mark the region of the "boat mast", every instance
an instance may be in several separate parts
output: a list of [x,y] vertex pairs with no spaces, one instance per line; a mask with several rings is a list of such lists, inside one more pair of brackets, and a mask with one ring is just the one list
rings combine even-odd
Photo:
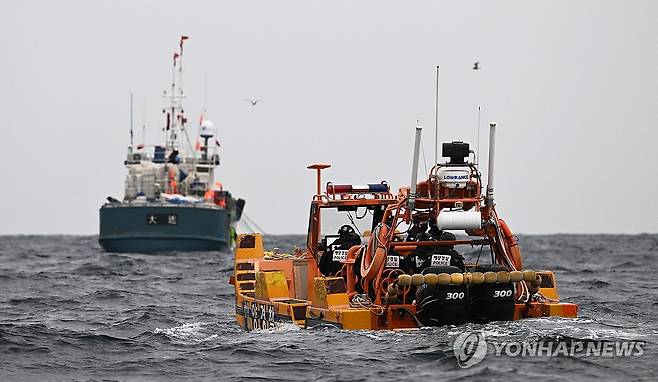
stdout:
[[130,145],[132,148],[133,144],[133,99],[133,94],[131,91],[130,96]]
[[[197,159],[193,144],[187,131],[185,124],[187,123],[187,119],[184,115],[184,110],[182,109],[182,105],[180,105],[180,129],[184,136],[187,144],[187,148],[188,152],[186,155],[191,154],[193,163],[192,169],[192,173],[196,173],[197,169]],[[180,49],[179,72],[179,81],[178,85],[179,91],[179,95],[180,99],[185,97],[182,87],[183,65],[183,42],[189,38],[188,36],[182,35],[180,39]]]
[[167,138],[166,145],[169,150],[170,151],[174,149],[176,144],[176,122],[177,118],[176,113],[177,104],[176,99],[177,97],[175,93],[176,83],[176,68],[177,60],[180,54],[175,52],[173,55],[172,78],[170,94],[169,93],[170,103],[170,110],[167,114],[167,118],[166,133]]
[[[169,112],[167,116],[167,125],[166,129],[169,131],[167,135],[167,147],[170,152],[179,148],[180,144],[179,139],[179,130],[183,133],[186,120],[184,116],[184,111],[182,107],[182,100],[185,96],[182,86],[182,81],[183,67],[182,63],[183,59],[183,44],[189,37],[184,35],[180,37],[179,52],[175,52],[173,56],[172,77],[171,88],[169,96],[170,99]],[[178,84],[176,81],[176,73],[178,70]]]

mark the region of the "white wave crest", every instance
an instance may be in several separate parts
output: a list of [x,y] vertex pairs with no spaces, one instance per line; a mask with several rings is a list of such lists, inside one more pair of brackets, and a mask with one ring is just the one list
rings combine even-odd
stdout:
[[154,331],[155,334],[163,334],[173,340],[189,343],[199,343],[209,341],[217,338],[218,337],[209,326],[214,324],[212,323],[194,322],[196,323],[187,323],[167,329],[156,328]]

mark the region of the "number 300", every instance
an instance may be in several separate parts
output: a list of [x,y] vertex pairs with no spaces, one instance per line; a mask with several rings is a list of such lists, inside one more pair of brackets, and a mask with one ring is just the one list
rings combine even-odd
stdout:
[[453,299],[451,300],[459,299],[463,299],[465,296],[464,292],[448,292],[446,295],[446,299],[448,300]]
[[512,294],[512,290],[495,290],[494,293],[493,297],[495,298],[510,297]]

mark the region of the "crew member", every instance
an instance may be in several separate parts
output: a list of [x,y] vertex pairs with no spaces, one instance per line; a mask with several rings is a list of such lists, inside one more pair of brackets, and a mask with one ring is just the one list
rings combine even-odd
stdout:
[[330,244],[327,247],[319,262],[319,267],[322,274],[326,276],[334,275],[342,269],[343,263],[333,260],[334,250],[348,250],[353,246],[361,244],[361,239],[352,226],[348,225],[344,225],[337,231],[339,237]]
[[[448,265],[458,267],[461,271],[465,271],[464,261],[464,257],[454,249],[454,245],[446,246],[440,246],[418,246],[409,256],[410,270],[410,274],[421,273],[426,269],[432,266]],[[455,235],[447,231],[443,231],[440,236],[440,241],[451,241],[456,240]],[[424,232],[418,235],[420,238],[429,239],[429,235]],[[443,256],[450,256],[448,259]]]

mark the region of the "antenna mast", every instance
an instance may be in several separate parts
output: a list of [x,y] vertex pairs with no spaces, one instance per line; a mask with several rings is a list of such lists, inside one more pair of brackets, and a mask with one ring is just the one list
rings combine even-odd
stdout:
[[203,88],[203,108],[202,110],[204,119],[207,111],[207,73],[204,73]]
[[479,160],[480,148],[479,144],[480,138],[480,116],[481,108],[479,104],[478,107],[477,114],[476,135],[476,139],[477,143],[476,150],[476,164],[479,164]]
[[130,96],[130,142],[131,148],[133,145],[133,94],[131,91]]
[[172,78],[171,89],[169,97],[171,101],[170,110],[167,116],[167,122],[166,129],[168,132],[167,146],[171,149],[173,149],[175,144],[176,138],[175,129],[176,131],[176,97],[175,90],[176,86],[175,82],[176,78],[176,62],[179,57],[179,53],[174,53],[173,55]]
[[434,165],[438,164],[438,142],[439,108],[439,67],[437,64],[436,71],[436,90],[435,119],[435,146]]
[[146,134],[145,136],[146,128],[146,108],[147,110],[146,103],[146,97],[144,97],[143,102],[143,120],[142,126],[143,144],[144,148],[146,145]]
[[[173,58],[172,75],[171,92],[169,96],[171,100],[170,110],[167,116],[167,124],[166,129],[170,131],[167,144],[170,150],[177,149],[178,141],[178,128],[183,132],[185,122],[184,111],[182,108],[182,98],[185,97],[182,88],[182,77],[183,69],[182,65],[183,47],[183,42],[189,37],[184,35],[180,37],[180,51],[174,53]],[[178,67],[178,86],[176,86],[176,70]],[[178,93],[176,90],[178,87]]]

